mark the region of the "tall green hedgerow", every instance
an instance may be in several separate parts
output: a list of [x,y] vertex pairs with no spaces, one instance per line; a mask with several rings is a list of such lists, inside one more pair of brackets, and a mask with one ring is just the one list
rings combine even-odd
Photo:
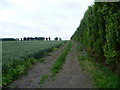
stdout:
[[119,24],[120,16],[120,10],[119,3],[115,2],[96,2],[91,6],[89,6],[85,13],[83,18],[79,26],[72,37],[70,38],[79,42],[84,46],[86,50],[90,55],[95,57],[100,59],[96,59],[98,60],[105,60],[105,61],[113,70],[118,71],[119,71],[120,67],[119,59],[120,57],[120,22]]

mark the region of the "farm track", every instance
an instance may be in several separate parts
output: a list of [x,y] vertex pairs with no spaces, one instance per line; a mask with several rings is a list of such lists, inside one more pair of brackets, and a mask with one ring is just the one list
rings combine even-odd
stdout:
[[40,79],[44,74],[49,73],[50,73],[50,68],[54,62],[56,58],[60,55],[62,51],[66,46],[67,44],[64,45],[64,46],[59,49],[55,51],[50,53],[50,56],[47,56],[43,58],[45,61],[44,65],[43,63],[38,63],[34,65],[33,66],[28,72],[27,74],[12,82],[8,87],[13,88],[40,88],[40,83],[39,85]]
[[79,64],[77,56],[77,52],[75,48],[75,47],[74,43],[73,45],[70,52],[68,54],[66,58],[66,60],[59,72],[54,78],[48,77],[44,84],[39,84],[41,77],[45,74],[50,74],[50,69],[52,65],[55,61],[57,57],[61,54],[62,50],[68,45],[66,44],[65,46],[59,49],[58,50],[51,53],[51,56],[47,56],[44,58],[46,62],[45,64],[41,63],[38,63],[31,68],[28,73],[28,74],[21,77],[17,80],[10,84],[9,87],[14,88],[92,88],[93,86],[92,81],[90,79],[89,74],[86,73],[82,71],[81,67],[80,69],[80,64]]
[[70,52],[68,54],[66,58],[66,60],[62,67],[64,69],[61,69],[59,73],[58,73],[54,79],[50,78],[47,79],[46,83],[41,86],[41,88],[90,88],[94,87],[92,85],[92,83],[90,79],[88,74],[82,71],[82,68],[81,70],[80,65],[78,61],[77,54],[76,50],[74,45],[73,45]]

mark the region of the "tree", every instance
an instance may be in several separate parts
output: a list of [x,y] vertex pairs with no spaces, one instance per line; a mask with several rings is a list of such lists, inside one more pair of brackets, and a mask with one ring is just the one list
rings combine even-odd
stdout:
[[25,41],[28,39],[25,37],[22,39]]
[[60,41],[63,39],[59,38],[59,42]]
[[58,41],[58,37],[55,37],[55,40]]
[[49,42],[51,40],[50,36],[49,38]]
[[48,41],[48,38],[46,38],[46,41]]

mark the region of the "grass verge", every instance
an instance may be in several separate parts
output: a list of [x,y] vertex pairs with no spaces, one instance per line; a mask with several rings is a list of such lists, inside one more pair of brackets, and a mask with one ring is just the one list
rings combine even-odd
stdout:
[[86,55],[81,52],[79,53],[81,53],[79,57],[79,61],[81,66],[83,70],[84,71],[89,72],[93,81],[94,84],[96,88],[120,88],[118,85],[119,84],[118,81],[120,78],[119,79],[118,74],[112,72],[106,67],[100,64],[96,64],[98,63],[94,62],[94,58],[92,58],[86,54]]
[[59,71],[59,68],[60,70],[62,65],[65,61],[65,59],[67,55],[70,50],[72,45],[71,46],[71,42],[69,42],[67,46],[61,53],[61,54],[56,60],[51,69],[51,75],[52,77],[56,75]]

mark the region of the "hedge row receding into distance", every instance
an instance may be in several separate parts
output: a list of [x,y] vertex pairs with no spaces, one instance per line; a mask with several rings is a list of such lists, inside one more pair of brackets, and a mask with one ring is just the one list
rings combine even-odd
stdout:
[[83,19],[82,19],[80,24],[73,36],[70,38],[73,40],[75,40],[81,43],[85,48],[88,53],[89,51],[89,54],[97,58],[96,60],[101,60],[107,62],[105,63],[111,66],[113,70],[117,70],[117,72],[119,67],[120,49],[120,22],[119,24],[120,16],[120,7],[119,3],[114,2],[95,2],[91,7],[90,5],[84,15]]

